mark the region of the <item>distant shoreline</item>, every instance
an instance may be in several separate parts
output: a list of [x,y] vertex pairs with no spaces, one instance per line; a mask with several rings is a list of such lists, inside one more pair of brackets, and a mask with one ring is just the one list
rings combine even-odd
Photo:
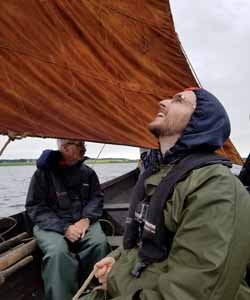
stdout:
[[[108,159],[90,159],[86,160],[86,164],[88,165],[97,164],[101,164],[120,163],[135,163],[139,160],[121,159],[112,159],[106,158]],[[25,160],[21,159],[23,160],[0,160],[0,167],[19,166],[31,166],[36,165],[36,160]]]

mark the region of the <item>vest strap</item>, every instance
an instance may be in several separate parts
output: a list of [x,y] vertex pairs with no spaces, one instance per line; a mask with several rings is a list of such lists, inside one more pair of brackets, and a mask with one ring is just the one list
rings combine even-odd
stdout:
[[134,266],[132,273],[139,277],[139,273],[143,271],[150,263],[162,261],[167,258],[174,234],[167,229],[164,223],[164,218],[163,211],[167,201],[171,198],[175,187],[177,183],[187,178],[191,171],[206,166],[214,164],[222,164],[231,168],[231,162],[226,158],[214,153],[192,153],[177,162],[168,174],[161,181],[150,200],[148,212],[146,220],[145,220],[142,234],[140,234],[139,223],[135,217],[136,208],[145,198],[145,192],[144,183],[146,178],[152,175],[152,170],[146,170],[144,174],[140,177],[132,195],[131,204],[129,211],[129,222],[127,222],[125,230],[123,244],[125,249],[130,249],[134,247],[138,244],[139,239],[141,239],[139,254],[140,259],[139,264]]

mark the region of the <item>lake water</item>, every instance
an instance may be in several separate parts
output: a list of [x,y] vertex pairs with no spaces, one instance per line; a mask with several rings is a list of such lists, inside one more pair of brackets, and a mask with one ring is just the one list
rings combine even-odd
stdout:
[[[36,169],[36,166],[12,166],[10,167],[0,167],[0,217],[11,215],[19,212],[23,210],[30,179]],[[136,167],[136,163],[114,163],[110,164],[96,164],[94,168],[99,178],[100,182],[104,182],[126,173],[132,170]]]

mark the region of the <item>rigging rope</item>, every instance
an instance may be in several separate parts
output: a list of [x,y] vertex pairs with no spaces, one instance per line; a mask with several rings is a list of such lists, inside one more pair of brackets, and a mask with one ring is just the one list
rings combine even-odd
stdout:
[[103,144],[103,145],[97,156],[91,166],[91,167],[93,170],[95,166],[97,161],[99,158],[103,150],[106,145],[107,144]]
[[27,137],[27,135],[29,134],[25,133],[21,135],[18,135],[17,133],[10,131],[8,131],[8,139],[3,146],[0,151],[0,156],[1,156],[6,148],[10,142],[15,140],[16,139],[21,139],[25,137]]
[[8,144],[13,140],[9,137],[7,141],[5,143],[0,151],[0,156],[1,156],[8,145]]
[[188,57],[186,52],[183,47],[180,41],[178,34],[176,33],[179,43],[181,49],[187,61],[188,65],[189,65],[194,76],[200,88],[202,88],[202,85],[192,65]]
[[105,223],[109,225],[111,229],[112,233],[108,235],[113,236],[115,235],[115,228],[111,221],[110,221],[106,219],[101,219],[103,218],[99,219],[100,224],[101,223],[104,223],[105,225]]

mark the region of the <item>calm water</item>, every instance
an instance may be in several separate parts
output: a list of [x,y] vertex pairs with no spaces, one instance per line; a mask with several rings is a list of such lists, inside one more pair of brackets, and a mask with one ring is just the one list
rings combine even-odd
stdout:
[[[14,214],[23,210],[26,197],[27,190],[29,185],[30,179],[34,172],[36,168],[35,166],[13,166],[9,167],[0,167],[0,217]],[[94,168],[101,182],[107,181],[132,170],[136,167],[136,163],[115,163],[111,164],[96,164]]]

